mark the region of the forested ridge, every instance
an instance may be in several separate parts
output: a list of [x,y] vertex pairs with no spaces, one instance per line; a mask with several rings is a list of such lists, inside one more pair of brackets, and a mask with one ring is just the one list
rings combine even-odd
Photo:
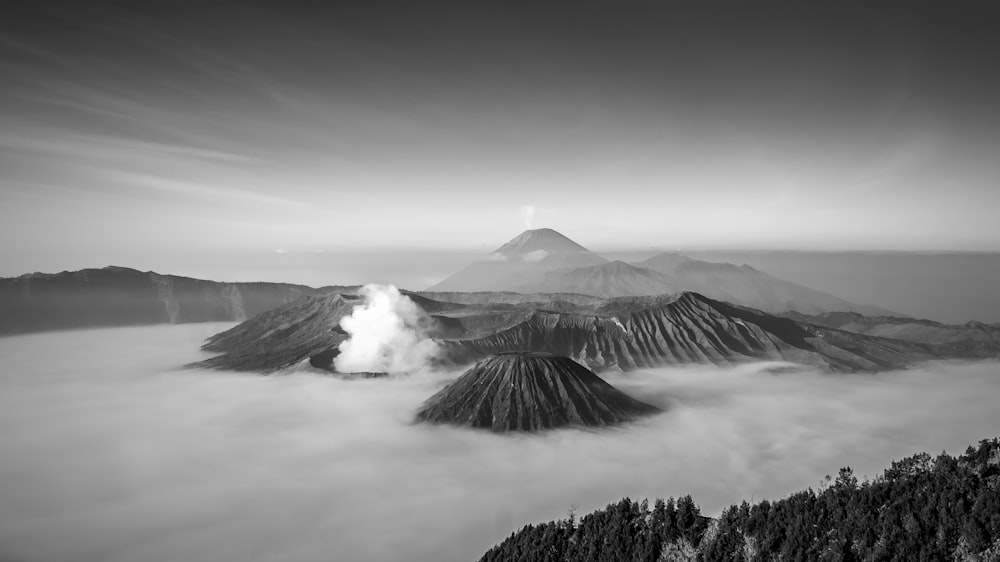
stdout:
[[836,478],[828,477],[819,490],[809,489],[779,500],[729,506],[716,521],[702,516],[692,497],[637,502],[627,498],[577,519],[573,513],[563,520],[525,526],[482,556],[481,562],[508,561],[544,562],[681,561],[931,561],[1000,562],[1000,439],[984,440],[956,458],[945,453],[935,457],[923,453],[895,462],[876,479],[859,482],[850,468],[841,468]]

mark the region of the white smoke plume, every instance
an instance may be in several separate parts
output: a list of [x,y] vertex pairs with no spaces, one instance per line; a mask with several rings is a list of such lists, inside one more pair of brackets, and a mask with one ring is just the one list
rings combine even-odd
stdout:
[[438,351],[437,343],[425,336],[428,319],[425,313],[393,285],[367,285],[360,290],[365,299],[364,304],[355,307],[351,315],[341,318],[340,326],[351,336],[339,346],[340,353],[335,360],[335,368],[341,372],[369,372],[410,373],[425,368]]
[[522,205],[519,210],[519,214],[525,226],[530,229],[533,223],[536,211],[536,208],[532,205]]

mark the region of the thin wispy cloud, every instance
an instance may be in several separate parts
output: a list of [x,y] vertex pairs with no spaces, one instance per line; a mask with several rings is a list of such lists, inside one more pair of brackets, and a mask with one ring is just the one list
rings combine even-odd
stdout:
[[132,161],[159,161],[176,162],[178,157],[187,157],[204,160],[240,163],[261,162],[259,158],[218,150],[188,145],[170,144],[104,135],[57,131],[50,131],[54,134],[45,137],[20,135],[15,131],[0,132],[0,146],[6,149],[37,153],[55,158],[64,158],[107,161],[121,161],[124,157]]
[[[989,249],[1000,243],[1000,233],[987,216],[1000,200],[989,179],[1000,173],[1000,161],[985,154],[1000,138],[988,49],[972,49],[958,37],[997,42],[971,14],[952,14],[958,24],[915,7],[909,19],[879,8],[860,17],[838,9],[797,11],[780,21],[743,8],[717,13],[692,5],[644,4],[616,19],[588,6],[540,8],[527,16],[514,6],[376,10],[367,5],[295,7],[252,0],[197,13],[185,5],[152,12],[127,4],[29,5],[0,21],[0,123],[18,148],[1,156],[10,180],[52,184],[79,175],[59,155],[96,167],[275,196],[330,210],[358,204],[378,211],[344,214],[326,224],[328,241],[341,241],[366,228],[365,244],[451,246],[510,239],[512,228],[555,226],[578,233],[601,221],[613,236],[602,243],[622,247],[732,246],[734,236],[725,224],[739,224],[738,243],[757,248],[773,247],[785,239],[808,248]],[[864,227],[845,229],[837,220],[816,220],[816,209],[849,210]],[[910,137],[944,139],[933,151],[903,155]],[[684,23],[710,24],[723,40],[708,43]],[[6,203],[10,215],[43,214],[43,210]],[[316,243],[304,234],[280,244],[306,248]],[[531,220],[527,213],[511,216],[520,204],[545,210]],[[940,189],[947,178],[951,197],[944,214]],[[467,229],[460,241],[435,225]],[[940,29],[933,37],[918,32],[927,21]],[[938,233],[927,232],[930,217],[942,223]],[[871,192],[898,192],[902,197],[868,197]],[[893,213],[902,198],[911,212]],[[775,52],[774,44],[795,44],[796,48]],[[270,240],[253,240],[258,247],[274,247]]]
[[301,207],[306,205],[300,202],[268,194],[222,187],[195,182],[168,178],[139,173],[119,171],[104,171],[100,175],[107,180],[129,188],[146,189],[186,195],[191,195],[210,200],[235,201],[240,201]]

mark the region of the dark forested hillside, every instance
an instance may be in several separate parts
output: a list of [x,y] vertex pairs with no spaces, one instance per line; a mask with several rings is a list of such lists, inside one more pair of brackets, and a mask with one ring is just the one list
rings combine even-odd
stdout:
[[693,560],[716,561],[865,561],[869,560],[995,562],[1000,560],[1000,439],[984,440],[961,456],[919,454],[892,464],[879,478],[860,483],[849,468],[844,468],[819,491],[809,489],[777,501],[735,505],[724,510],[718,520],[703,518],[690,495],[677,500],[658,500],[651,506],[627,498],[576,520],[572,515],[567,519],[525,527],[486,553],[480,561],[636,561],[651,562]]

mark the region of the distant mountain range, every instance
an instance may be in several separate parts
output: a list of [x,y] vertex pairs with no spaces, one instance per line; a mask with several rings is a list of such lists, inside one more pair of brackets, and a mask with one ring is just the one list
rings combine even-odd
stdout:
[[[536,282],[517,291],[444,291],[404,292],[434,320],[430,336],[438,340],[448,361],[461,365],[504,351],[538,351],[566,355],[595,369],[619,368],[624,370],[671,363],[706,362],[724,363],[752,359],[782,359],[845,371],[889,369],[934,357],[983,358],[1000,355],[1000,325],[976,323],[950,325],[887,314],[866,315],[842,310],[809,314],[790,309],[773,315],[764,311],[779,303],[805,310],[852,307],[851,303],[769,276],[750,267],[704,262],[676,254],[662,254],[636,264],[605,260],[554,231],[543,230],[525,233],[498,249],[489,265],[528,267]],[[357,286],[312,287],[279,283],[224,283],[117,267],[50,274],[31,274],[0,280],[0,335],[90,327],[219,321],[244,322],[210,339],[204,348],[221,354],[205,362],[205,366],[254,371],[273,371],[308,360],[318,368],[329,369],[346,334],[338,328],[340,319],[362,301]],[[713,298],[691,290],[646,297],[643,293],[661,290],[662,286],[702,286],[723,297]],[[600,262],[593,265],[544,271],[546,267],[573,262]],[[745,306],[729,304],[724,300],[749,303]],[[630,296],[605,298],[617,292]]]
[[[687,291],[773,313],[795,312],[812,315],[834,312],[856,312],[869,315],[901,317],[883,309],[860,305],[771,276],[747,266],[707,262],[667,253],[636,263],[609,261],[552,229],[527,230],[492,252],[486,260],[473,264],[431,288],[426,296],[446,302],[479,302],[476,292],[487,292],[495,302],[517,303],[540,299],[558,307],[560,302],[589,305],[608,297],[661,295]],[[0,335],[91,327],[217,321],[242,321],[305,296],[357,288],[338,286],[318,288],[286,283],[225,283],[112,266],[105,268],[56,273],[34,273],[0,280]]]
[[289,303],[304,295],[318,294],[325,291],[301,285],[278,283],[225,283],[147,272],[121,267],[106,267],[53,274],[35,273],[0,280],[0,335],[91,327],[220,321],[242,321],[264,311]]
[[[578,304],[549,295],[538,295],[536,301],[502,302],[491,293],[465,294],[465,303],[443,302],[417,293],[406,293],[429,318],[427,336],[438,342],[443,362],[459,365],[471,364],[493,354],[515,351],[550,353],[569,357],[597,371],[611,369],[629,370],[671,364],[700,363],[728,364],[751,360],[783,360],[840,372],[875,371],[898,368],[937,356],[925,345],[858,334],[817,326],[710,299],[695,293],[688,292],[652,297],[591,298]],[[313,367],[334,371],[333,363],[347,334],[339,328],[340,318],[351,313],[361,298],[354,293],[337,293],[306,297],[260,315],[210,338],[202,349],[220,354],[198,364],[203,367],[270,372],[308,361]]]
[[841,298],[772,276],[748,266],[700,261],[675,253],[664,253],[640,262],[608,261],[552,229],[537,229],[524,232],[489,255],[488,259],[471,265],[428,289],[429,292],[512,291],[527,293],[572,293],[604,298],[628,296],[646,296],[691,291],[713,298],[773,313],[794,311],[806,314],[818,314],[826,312],[856,312],[869,315],[902,316],[878,307],[852,303]]

